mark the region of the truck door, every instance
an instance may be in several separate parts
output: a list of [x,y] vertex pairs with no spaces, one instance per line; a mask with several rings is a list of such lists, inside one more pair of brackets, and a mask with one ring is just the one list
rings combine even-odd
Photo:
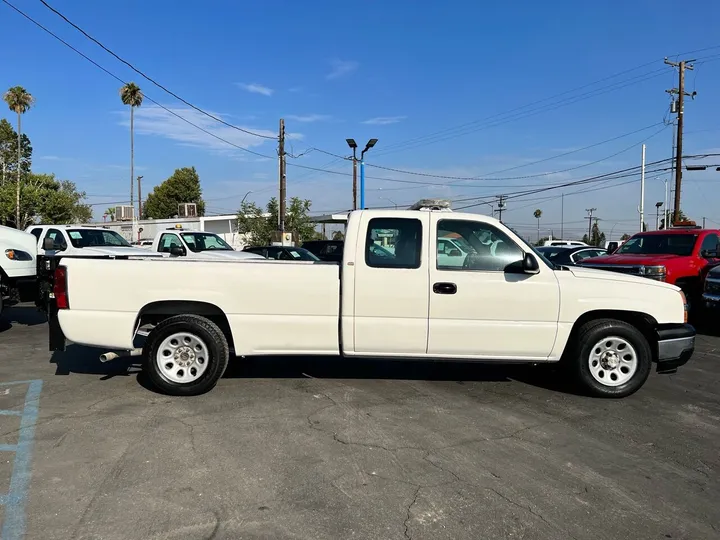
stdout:
[[447,263],[446,259],[432,255],[429,268],[430,282],[428,355],[496,359],[546,359],[551,352],[556,338],[559,309],[559,286],[553,270],[541,264],[540,272],[536,274],[521,273],[521,262],[527,247],[522,246],[509,235],[492,223],[439,213],[431,213],[431,246],[438,246],[443,238],[454,237],[470,252],[460,255],[463,260]]
[[[390,356],[426,355],[428,327],[429,278],[428,274],[429,222],[429,213],[416,217],[376,217],[363,213],[361,220],[355,253],[354,290],[344,290],[342,294],[354,294],[353,324],[354,328],[354,352],[358,354]],[[353,271],[346,267],[344,271]]]

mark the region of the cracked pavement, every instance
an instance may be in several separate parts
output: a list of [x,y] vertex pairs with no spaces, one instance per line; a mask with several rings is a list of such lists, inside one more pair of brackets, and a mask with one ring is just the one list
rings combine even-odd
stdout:
[[[100,364],[97,351],[72,345],[64,355],[47,353],[47,328],[30,307],[10,308],[0,321],[0,381],[43,379],[32,460],[32,473],[26,510],[28,539],[118,540],[123,539],[518,539],[706,539],[720,537],[720,451],[720,337],[699,336],[696,356],[674,376],[652,375],[645,387],[632,397],[619,401],[593,399],[573,394],[557,374],[545,368],[479,366],[468,364],[362,362],[336,359],[236,359],[216,389],[202,397],[174,398],[152,392],[130,359]],[[18,417],[0,415],[0,443],[12,444],[19,428]],[[0,493],[6,492],[13,458],[0,453]],[[22,407],[22,390],[0,395],[1,409]]]

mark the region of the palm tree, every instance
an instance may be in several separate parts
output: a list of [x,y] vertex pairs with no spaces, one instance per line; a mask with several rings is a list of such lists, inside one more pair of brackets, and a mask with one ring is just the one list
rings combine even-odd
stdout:
[[24,88],[20,86],[11,87],[3,96],[3,100],[8,104],[10,110],[17,113],[18,158],[17,171],[16,194],[16,203],[15,224],[16,228],[21,229],[20,216],[20,201],[21,169],[22,144],[21,134],[21,115],[28,111],[35,101],[33,96]]
[[540,240],[540,219],[542,215],[542,210],[538,209],[536,209],[533,214],[534,216],[537,220],[537,226],[538,244]]
[[115,207],[109,207],[105,212],[105,214],[109,216],[112,222],[113,221],[115,220]]
[[129,82],[120,89],[120,96],[123,104],[130,106],[130,139],[131,159],[130,182],[130,203],[134,209],[134,108],[141,106],[144,97],[140,88],[133,82]]

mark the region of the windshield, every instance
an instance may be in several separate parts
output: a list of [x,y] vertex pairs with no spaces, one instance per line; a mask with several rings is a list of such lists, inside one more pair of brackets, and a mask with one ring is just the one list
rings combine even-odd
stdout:
[[551,247],[541,247],[537,248],[537,251],[544,255],[547,259],[551,259],[558,255],[558,254],[564,252],[569,248],[566,246],[553,246]]
[[180,233],[183,239],[191,251],[196,253],[205,251],[220,250],[233,251],[233,248],[218,236],[212,233],[194,232],[192,233]]
[[115,231],[104,229],[69,229],[67,233],[74,248],[94,247],[131,247],[128,241]]
[[641,235],[633,237],[625,242],[614,254],[665,255],[688,256],[691,255],[698,236],[695,234],[653,234],[651,235]]

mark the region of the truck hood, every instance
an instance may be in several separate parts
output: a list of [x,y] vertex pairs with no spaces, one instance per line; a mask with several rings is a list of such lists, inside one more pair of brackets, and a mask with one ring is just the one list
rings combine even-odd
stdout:
[[623,265],[661,265],[674,260],[685,258],[677,255],[667,254],[649,254],[645,255],[635,254],[614,254],[587,259],[586,263],[590,265],[612,264]]
[[[149,252],[146,249],[131,247],[95,246],[97,247],[86,247],[78,249],[76,252],[84,256],[100,256],[105,257],[109,256],[114,257],[132,256],[153,257],[160,257],[162,254]],[[60,251],[59,255],[63,255]]]
[[35,259],[37,255],[37,241],[34,235],[29,233],[5,226],[0,226],[0,247],[4,253],[4,249],[15,249],[27,252]]
[[631,283],[648,286],[657,286],[677,290],[681,290],[674,285],[659,281],[653,280],[643,277],[630,275],[598,269],[586,268],[578,266],[567,267],[572,274],[577,278],[584,279],[593,279],[598,280]]
[[265,258],[258,254],[239,251],[219,250],[214,251],[212,250],[196,253],[189,252],[186,258],[192,258],[218,260],[225,260],[232,259],[230,260],[247,259],[260,259],[265,260]]

